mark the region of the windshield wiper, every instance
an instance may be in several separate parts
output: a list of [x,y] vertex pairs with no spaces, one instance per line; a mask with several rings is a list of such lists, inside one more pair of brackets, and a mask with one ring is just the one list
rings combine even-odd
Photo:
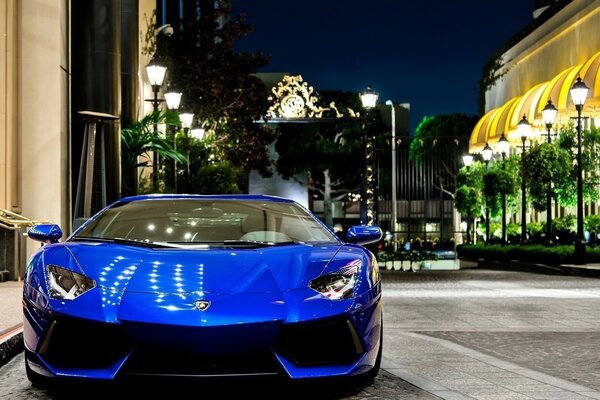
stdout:
[[164,244],[152,242],[151,241],[138,239],[118,238],[93,237],[87,236],[75,236],[70,239],[76,241],[91,241],[96,242],[115,243],[131,245],[144,247],[155,248],[166,248],[170,246]]
[[225,240],[223,243],[226,245],[238,247],[269,247],[278,246],[284,244],[295,244],[291,241],[287,242],[270,242],[266,241],[244,240],[239,239],[237,240]]
[[288,245],[297,244],[294,241],[276,242],[258,241],[250,240],[230,239],[232,240],[214,241],[170,241],[166,243],[189,245],[191,246],[196,245],[205,245],[209,247],[224,247],[247,248],[272,247],[275,246]]

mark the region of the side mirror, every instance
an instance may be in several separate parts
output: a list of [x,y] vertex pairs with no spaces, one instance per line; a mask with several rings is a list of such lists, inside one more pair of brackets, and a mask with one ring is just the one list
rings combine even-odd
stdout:
[[380,227],[376,226],[368,225],[356,225],[350,227],[347,233],[346,238],[347,242],[363,245],[376,242],[382,239],[383,233]]
[[57,243],[63,235],[63,233],[59,226],[55,224],[40,224],[32,227],[28,229],[27,234],[31,239],[46,243]]

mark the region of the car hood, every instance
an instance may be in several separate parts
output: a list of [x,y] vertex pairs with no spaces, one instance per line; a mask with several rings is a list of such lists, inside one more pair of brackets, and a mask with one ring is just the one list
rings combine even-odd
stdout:
[[315,246],[309,245],[295,245],[249,249],[218,250],[206,249],[156,249],[101,243],[67,243],[63,246],[56,247],[46,257],[46,263],[62,264],[95,280],[98,286],[114,291],[181,294],[196,292],[219,294],[261,293],[306,288],[311,280],[327,270],[335,270],[360,257],[360,253],[352,246],[333,244]]
[[[361,248],[351,244],[299,245],[274,246],[256,249],[157,249],[111,243],[68,242],[45,246],[32,261],[36,269],[52,264],[81,273],[95,281],[96,290],[89,290],[74,301],[50,300],[50,304],[39,304],[44,307],[50,307],[55,313],[102,321],[127,323],[129,328],[145,332],[148,324],[171,326],[209,327],[254,324],[262,327],[282,321],[296,322],[329,317],[354,309],[369,301],[368,293],[355,296],[351,301],[331,301],[328,297],[318,294],[308,286],[311,280],[325,273],[337,270],[359,259],[364,262],[365,253]],[[32,280],[37,274],[28,274],[27,287],[33,290],[41,284]],[[39,303],[45,296],[34,296]],[[198,313],[203,307],[210,310]]]

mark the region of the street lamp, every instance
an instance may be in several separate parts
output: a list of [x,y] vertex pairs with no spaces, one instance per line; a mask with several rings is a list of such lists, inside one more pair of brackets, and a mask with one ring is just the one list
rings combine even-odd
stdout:
[[[147,73],[148,79],[151,85],[153,94],[153,98],[146,101],[152,102],[153,112],[157,113],[160,103],[164,101],[164,99],[159,99],[158,95],[164,79],[167,68],[160,63],[156,56],[155,56],[145,68]],[[153,163],[152,182],[153,190],[156,190],[158,186],[158,155],[157,151],[153,151]],[[158,126],[156,122],[153,127],[154,136],[156,136],[158,132]]]
[[525,170],[525,161],[526,141],[529,137],[531,133],[531,126],[528,121],[524,114],[517,126],[521,139],[522,143],[521,160],[521,191],[521,244],[527,243],[526,222],[526,193]]
[[[468,172],[472,164],[474,157],[470,154],[466,154],[462,156],[463,162],[467,170],[467,180],[468,178]],[[468,213],[467,218],[467,243],[471,243],[471,217],[470,213]]]
[[[481,152],[482,157],[486,165],[486,170],[492,157],[493,153],[492,149],[487,142],[485,146]],[[490,237],[490,221],[489,206],[486,198],[486,211],[485,209],[486,215],[485,217],[486,221],[486,244],[488,244]]]
[[462,157],[464,165],[468,168],[467,169],[471,166],[474,158],[472,154],[465,154],[467,155],[463,155],[463,157]]
[[[500,153],[502,157],[502,167],[504,171],[506,169],[505,160],[510,148],[510,145],[503,132],[497,144],[497,148]],[[506,244],[507,240],[506,227],[506,195],[503,191],[502,196],[502,244]]]
[[547,132],[547,142],[551,144],[551,132],[557,112],[556,107],[552,103],[551,99],[549,99],[546,105],[542,110],[542,115],[545,125]]
[[[547,212],[546,223],[546,237],[547,235],[546,243],[549,247],[553,245],[552,220],[552,180],[548,184],[546,203]],[[551,144],[551,132],[557,112],[556,107],[552,103],[551,99],[549,99],[546,106],[543,108],[542,113],[543,118],[547,132],[547,143]]]
[[166,103],[168,109],[173,110],[177,110],[179,107],[181,102],[182,94],[179,90],[176,89],[174,85],[168,84],[167,90],[164,94],[165,99]]
[[[167,89],[164,95],[166,103],[168,109],[173,111],[178,110],[181,102],[182,94],[179,90],[176,89],[174,85],[167,84]],[[173,163],[173,188],[175,193],[177,193],[177,162],[174,158]],[[177,150],[176,130],[174,126],[170,125],[169,128],[173,135],[173,146],[174,150]]]
[[186,149],[186,156],[187,160],[186,167],[185,183],[186,187],[185,188],[187,193],[189,191],[190,183],[190,156],[189,131],[191,126],[193,122],[194,114],[187,112],[185,113],[181,113],[179,117],[181,121],[184,132],[185,137]]
[[391,177],[392,199],[391,223],[391,227],[393,238],[393,248],[395,252],[397,249],[397,242],[396,238],[397,226],[397,204],[396,181],[396,127],[395,118],[396,116],[394,104],[391,100],[387,100],[385,104],[391,106],[391,155],[392,173]]
[[364,167],[362,183],[363,189],[363,203],[361,209],[361,223],[368,225],[373,225],[375,221],[375,217],[374,206],[375,202],[374,187],[374,143],[369,130],[369,115],[371,110],[377,105],[378,93],[368,85],[365,90],[360,93],[360,97],[362,105],[365,110],[365,123],[363,139],[364,147]]
[[574,257],[576,262],[581,264],[585,263],[586,253],[583,231],[583,192],[582,169],[582,110],[587,97],[588,88],[578,75],[577,80],[570,90],[572,100],[576,107],[577,113],[577,235],[575,243],[575,252]]

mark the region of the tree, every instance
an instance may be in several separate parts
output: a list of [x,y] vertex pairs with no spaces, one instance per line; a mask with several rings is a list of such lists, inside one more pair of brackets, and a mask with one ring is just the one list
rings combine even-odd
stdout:
[[547,207],[547,193],[550,192],[552,198],[556,198],[556,190],[564,192],[567,187],[572,186],[572,163],[570,155],[565,150],[560,148],[554,143],[542,142],[544,143],[534,144],[525,154],[524,161],[521,165],[521,170],[525,175],[525,180],[528,191],[528,199],[532,206],[538,211],[545,211]]
[[138,181],[139,167],[146,167],[151,165],[151,161],[147,154],[150,152],[157,152],[160,157],[174,160],[181,163],[186,162],[185,156],[173,149],[170,143],[161,137],[160,133],[153,128],[157,125],[165,122],[170,123],[174,123],[170,118],[168,113],[157,111],[144,116],[141,120],[134,123],[130,126],[121,130],[121,153],[122,183],[122,191],[124,195],[138,194]]
[[455,194],[453,191],[456,186],[456,176],[454,172],[457,168],[448,164],[449,160],[442,155],[449,150],[456,152],[456,157],[452,158],[452,162],[458,163],[459,156],[467,152],[468,140],[478,120],[477,116],[470,116],[461,113],[424,117],[417,127],[414,137],[410,145],[409,154],[410,160],[421,166],[427,157],[431,157],[441,163],[440,174],[436,177],[437,183],[433,184],[440,190],[453,198]]
[[499,161],[490,163],[483,176],[483,192],[486,205],[489,210],[491,219],[501,217],[502,213],[502,197],[504,196],[506,202],[506,206],[505,210],[507,219],[509,214],[518,210],[518,194],[519,188],[516,171],[518,171],[518,167],[520,160],[520,155],[514,154]]
[[[566,179],[560,181],[561,184],[555,187],[557,203],[567,207],[576,205],[577,201],[577,165],[576,161],[577,147],[577,134],[572,123],[560,128],[558,137],[555,144],[569,156],[570,162],[564,165],[564,169],[558,173]],[[585,131],[582,137],[582,166],[583,186],[582,184],[584,202],[593,202],[598,200],[598,186],[600,182],[599,176],[600,166],[600,156],[597,150],[600,146],[600,130],[594,127]]]
[[484,214],[485,204],[484,198],[481,194],[481,188],[483,184],[483,176],[486,168],[485,164],[479,161],[474,161],[470,167],[462,167],[459,171],[457,178],[457,188],[454,196],[456,209],[461,215],[467,219],[467,232],[470,237],[470,225],[472,220],[479,215]]
[[[364,156],[362,149],[362,121],[357,118],[341,118],[332,120],[326,119],[312,123],[304,124],[289,123],[280,125],[278,129],[278,137],[275,147],[279,157],[276,163],[277,171],[286,179],[293,179],[297,176],[306,173],[309,178],[308,182],[309,190],[316,192],[323,198],[324,206],[325,221],[328,226],[333,226],[332,209],[332,203],[360,190],[360,176]],[[350,92],[324,91],[319,94],[321,101],[325,104],[335,103],[342,114],[349,115],[348,108],[355,110],[360,107],[357,94]]]
[[249,171],[256,170],[264,176],[272,175],[272,167],[267,148],[276,136],[271,130],[255,122],[264,115],[268,107],[266,86],[255,74],[259,67],[266,65],[269,58],[260,53],[233,52],[235,42],[251,32],[251,26],[245,23],[244,14],[231,19],[231,1],[199,0],[199,10],[194,9],[195,2],[183,2],[190,11],[181,22],[172,23],[176,31],[172,36],[157,43],[157,53],[169,60],[168,69],[169,79],[179,87],[185,88],[182,108],[193,112],[199,122],[213,138],[211,142],[220,158],[227,160],[238,170],[235,174],[238,186],[247,190]]

